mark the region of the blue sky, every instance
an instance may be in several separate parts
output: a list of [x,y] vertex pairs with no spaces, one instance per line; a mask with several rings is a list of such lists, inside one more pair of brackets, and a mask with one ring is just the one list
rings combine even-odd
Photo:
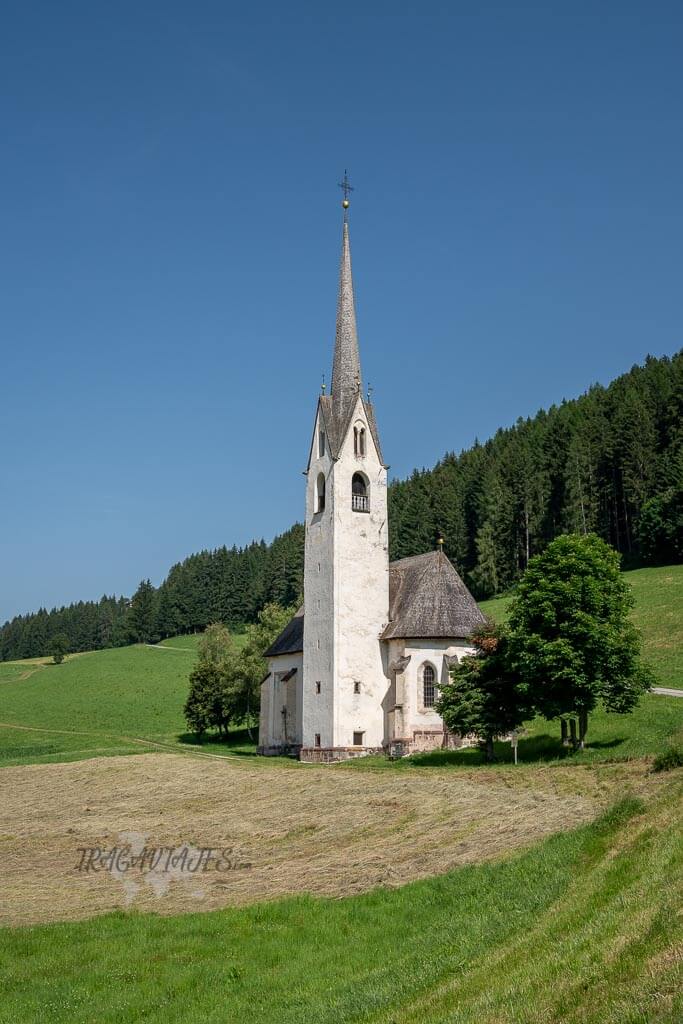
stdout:
[[394,4],[235,4],[223,2],[21,3],[7,0],[0,35],[1,212],[0,281],[0,428],[1,434],[0,617],[108,592],[131,593],[142,576],[160,582],[170,565],[195,550],[274,536],[302,516],[304,467],[321,373],[330,373],[341,223],[337,184],[347,166],[354,186],[351,233],[364,378],[373,384],[383,446],[394,475],[401,476],[543,407],[610,379],[651,354],[671,354],[683,345],[681,267],[683,228],[683,8],[680,3]]

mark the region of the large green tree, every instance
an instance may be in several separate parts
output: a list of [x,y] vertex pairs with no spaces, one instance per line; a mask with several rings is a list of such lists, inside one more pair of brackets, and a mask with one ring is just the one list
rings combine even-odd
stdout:
[[229,631],[224,625],[219,623],[208,626],[199,643],[197,664],[190,674],[190,688],[184,709],[185,718],[191,730],[200,736],[211,729],[216,729],[221,736],[227,736],[230,721],[235,718],[237,681],[236,669],[237,653]]
[[480,741],[489,762],[494,760],[494,740],[518,727],[533,714],[529,688],[524,679],[512,669],[508,652],[508,640],[504,630],[491,624],[473,635],[470,640],[476,652],[464,657],[451,671],[449,683],[443,687],[436,705],[436,709],[450,730],[461,735],[475,735]]
[[244,642],[238,646],[227,628],[221,624],[213,624],[207,628],[199,643],[197,664],[190,675],[190,689],[185,707],[185,716],[190,728],[200,735],[211,729],[216,729],[220,735],[226,736],[231,722],[244,723],[250,730],[259,707],[260,697],[259,688],[268,668],[264,653],[290,619],[294,610],[269,602],[259,614],[257,622],[247,627]]
[[588,726],[588,717],[600,700],[607,710],[622,713],[632,710],[641,695],[651,684],[650,674],[640,661],[640,637],[629,616],[633,601],[630,587],[621,574],[619,554],[596,535],[563,535],[553,541],[542,554],[532,558],[519,584],[511,606],[509,648],[510,665],[528,684],[531,698],[538,711],[548,719],[565,716],[576,717],[579,729],[579,745],[583,746]]

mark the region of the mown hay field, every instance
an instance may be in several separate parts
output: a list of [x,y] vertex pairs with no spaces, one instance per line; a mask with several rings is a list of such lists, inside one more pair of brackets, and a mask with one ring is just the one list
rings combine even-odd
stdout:
[[[594,772],[563,766],[468,772],[442,770],[383,773],[340,771],[326,767],[281,763],[265,771],[257,764],[160,753],[59,764],[7,767],[0,774],[0,849],[3,865],[0,923],[16,925],[87,917],[127,906],[164,913],[214,908],[302,892],[340,896],[383,885],[396,886],[471,862],[499,858],[553,833],[592,819],[626,786],[641,792],[649,782],[643,764],[608,766]],[[223,871],[211,870],[174,884],[159,894],[146,864],[126,876],[107,870],[78,871],[82,848],[106,849],[131,843],[154,848],[182,847],[228,849],[243,867]]]

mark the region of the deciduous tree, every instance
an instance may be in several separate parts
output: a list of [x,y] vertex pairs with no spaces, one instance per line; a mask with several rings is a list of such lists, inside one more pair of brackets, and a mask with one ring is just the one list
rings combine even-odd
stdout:
[[528,688],[524,681],[510,666],[507,635],[501,627],[491,624],[470,637],[476,653],[464,657],[451,671],[449,683],[443,687],[436,705],[437,710],[450,730],[463,735],[474,734],[480,739],[488,761],[494,760],[494,740],[519,727],[533,712]]
[[583,747],[588,725],[588,717],[601,699],[608,710],[624,713],[633,709],[642,693],[649,688],[652,678],[640,660],[640,636],[628,617],[633,601],[630,588],[620,572],[619,555],[597,535],[564,535],[553,541],[542,554],[534,557],[519,584],[511,607],[508,657],[512,666],[527,683],[533,704],[544,717],[576,716],[579,724],[579,745]]
[[51,643],[51,650],[54,664],[61,664],[69,650],[69,638],[62,633],[53,636]]

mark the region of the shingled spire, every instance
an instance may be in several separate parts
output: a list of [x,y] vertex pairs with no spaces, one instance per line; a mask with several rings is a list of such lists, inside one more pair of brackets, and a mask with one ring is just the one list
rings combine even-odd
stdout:
[[355,312],[348,223],[345,216],[343,227],[343,234],[335,344],[331,388],[332,400],[337,409],[346,411],[361,389],[362,383]]

